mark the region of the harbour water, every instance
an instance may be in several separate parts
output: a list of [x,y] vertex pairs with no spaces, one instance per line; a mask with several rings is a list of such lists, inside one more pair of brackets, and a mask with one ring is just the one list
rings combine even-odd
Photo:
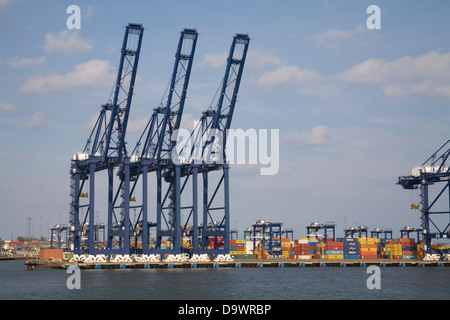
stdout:
[[70,300],[74,299],[91,300],[215,300],[422,300],[450,300],[450,267],[383,267],[379,268],[379,288],[370,289],[367,283],[372,274],[364,267],[344,268],[340,267],[310,268],[221,268],[139,269],[80,270],[80,289],[69,289],[67,283],[71,274],[62,269],[41,269],[27,270],[23,260],[0,261],[0,300]]

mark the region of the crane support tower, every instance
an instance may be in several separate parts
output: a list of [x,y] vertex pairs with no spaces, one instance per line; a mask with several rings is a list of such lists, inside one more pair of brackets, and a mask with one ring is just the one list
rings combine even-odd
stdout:
[[263,220],[256,220],[252,226],[252,232],[250,236],[251,240],[253,240],[253,248],[257,248],[257,242],[265,248],[266,248],[270,255],[282,255],[282,246],[281,242],[282,230],[282,222],[270,222]]
[[328,230],[330,229],[332,233],[332,238],[334,242],[336,238],[336,223],[332,222],[325,222],[324,224],[317,222],[313,222],[309,224],[308,224],[306,228],[307,230],[307,237],[310,238],[316,238],[323,237],[318,233],[322,228],[324,231],[324,236],[323,234],[324,240],[328,239]]
[[[149,120],[134,149],[130,158],[126,158],[121,167],[120,174],[121,180],[118,190],[122,195],[121,204],[112,206],[123,212],[121,221],[125,222],[122,217],[129,215],[130,208],[137,209],[139,214],[131,224],[130,232],[135,241],[134,252],[146,254],[153,253],[161,254],[174,253],[180,253],[181,232],[179,227],[180,215],[179,200],[173,196],[173,190],[179,188],[179,184],[171,180],[176,171],[172,162],[172,151],[176,141],[172,138],[180,127],[195,51],[198,35],[197,30],[185,28],[180,35],[176,53],[174,65],[165,101],[155,108]],[[149,214],[150,209],[148,196],[150,180],[156,181],[156,221],[151,222]],[[150,247],[150,232],[152,228],[156,228],[156,243]],[[166,239],[173,244],[172,248],[163,248],[162,243]],[[164,177],[170,177],[167,184],[163,181]],[[131,250],[126,246],[124,250]],[[155,174],[149,177],[149,173]],[[111,241],[107,244],[112,245]]]
[[380,238],[380,234],[384,234],[384,239],[392,239],[392,229],[390,228],[383,229],[381,228],[374,228],[370,231],[372,239],[373,238]]
[[[187,243],[192,243],[189,247],[190,251],[197,254],[223,254],[229,252],[230,229],[229,180],[229,165],[226,158],[226,140],[236,104],[250,40],[249,35],[237,33],[233,38],[226,64],[225,73],[220,88],[219,97],[216,105],[205,110],[189,138],[189,144],[184,143],[176,146],[174,153],[172,170],[163,172],[165,180],[176,187],[171,189],[171,199],[175,200],[177,217],[181,218],[181,210],[186,212],[186,218],[175,226],[175,230],[180,229],[177,234],[185,239]],[[198,197],[199,193],[203,195],[201,210],[198,202]],[[200,222],[197,216],[200,211],[202,218]]]
[[[433,239],[449,238],[450,231],[450,167],[447,161],[450,154],[450,140],[448,140],[420,166],[413,168],[410,176],[400,176],[397,183],[405,189],[420,189],[420,205],[413,208],[420,210],[421,229],[425,246],[424,248],[427,253],[431,253],[431,245]],[[437,192],[432,193],[431,187],[438,184],[441,186],[436,188]]]
[[[95,198],[96,172],[107,170],[109,179],[108,188],[112,190],[112,178],[114,168],[120,165],[123,157],[127,154],[125,137],[133,94],[144,29],[141,24],[130,23],[126,26],[122,46],[118,71],[112,94],[107,103],[103,104],[96,122],[83,151],[74,154],[71,164],[71,193],[70,216],[69,220],[71,248],[75,254],[83,253],[86,249],[91,253],[95,253],[95,248],[98,244],[95,238],[96,233],[93,229],[95,224]],[[83,198],[87,198],[87,204],[79,200]]]

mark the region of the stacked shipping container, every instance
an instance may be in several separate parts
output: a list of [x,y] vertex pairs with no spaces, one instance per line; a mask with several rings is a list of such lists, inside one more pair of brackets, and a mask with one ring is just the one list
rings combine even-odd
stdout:
[[[385,259],[419,259],[424,255],[421,251],[421,245],[417,244],[414,239],[402,238],[390,240],[371,238],[345,238],[340,241],[326,240],[319,238],[302,238],[292,241],[288,238],[274,239],[273,244],[281,247],[281,254],[283,258],[288,259],[376,259],[380,258]],[[238,240],[230,240],[230,255],[234,258],[248,258],[267,259],[270,253],[267,244],[265,246],[262,241],[258,241],[253,249],[253,241],[241,239]]]
[[360,259],[360,243],[357,239],[353,238],[345,238],[344,241],[344,259]]
[[[281,248],[281,255],[287,259],[375,259],[379,258],[384,259],[422,259],[425,255],[422,243],[418,244],[413,238],[384,239],[368,238],[345,238],[338,241],[327,240],[320,238],[302,238],[292,241],[288,238],[274,238],[272,244],[275,247]],[[249,258],[266,259],[270,253],[266,242],[265,247],[261,241],[256,242],[256,248],[253,248],[253,241],[244,239],[232,239],[230,242],[230,255],[234,258],[240,259]],[[211,239],[208,243],[208,248],[223,248],[224,245],[223,238]],[[161,249],[170,249],[173,245],[168,241],[163,240],[161,244]],[[183,240],[183,248],[192,249],[192,244],[187,240]],[[142,248],[142,244],[138,243],[136,248]],[[154,243],[150,242],[150,248],[154,247]]]
[[379,245],[380,239],[370,238],[358,238],[358,242],[360,243],[360,259],[377,259],[378,257]]
[[402,238],[398,239],[398,241],[402,246],[402,259],[417,259],[418,257],[418,249],[416,241],[413,239]]
[[344,257],[344,242],[338,241],[333,241],[329,239],[329,240],[326,241],[322,256],[320,257],[323,259],[343,259]]
[[247,241],[243,239],[239,239],[233,240],[234,239],[230,240],[230,255],[234,258],[242,259],[247,258],[253,258],[253,242],[251,241]]

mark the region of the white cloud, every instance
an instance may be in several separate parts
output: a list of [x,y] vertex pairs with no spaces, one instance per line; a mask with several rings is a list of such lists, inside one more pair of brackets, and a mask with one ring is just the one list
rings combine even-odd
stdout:
[[207,53],[205,54],[203,59],[200,63],[200,66],[205,67],[215,67],[213,68],[219,67],[223,65],[225,65],[228,55],[229,54],[227,52],[219,53],[219,54]]
[[257,68],[262,68],[268,66],[277,66],[281,65],[281,61],[279,57],[272,53],[267,52],[263,49],[258,48],[260,49],[250,50],[249,49],[246,61],[246,65],[251,66],[253,66]]
[[311,132],[293,132],[286,136],[286,141],[300,147],[312,146],[316,146],[324,144],[328,142],[330,138],[330,128],[323,125],[319,125],[312,128]]
[[263,89],[286,84],[290,84],[305,83],[315,82],[321,80],[322,78],[316,71],[303,68],[301,69],[297,66],[291,65],[287,65],[279,68],[273,71],[267,71],[258,79],[257,79],[255,84],[257,88]]
[[94,59],[76,66],[74,71],[63,75],[50,75],[46,77],[35,77],[28,80],[25,83],[21,88],[21,91],[27,93],[45,93],[70,89],[88,86],[95,86],[107,84],[111,84],[115,76],[114,70],[109,61],[101,60],[96,60]]
[[343,87],[352,84],[362,84],[379,85],[382,96],[393,98],[405,98],[450,97],[450,52],[442,53],[435,50],[417,57],[406,56],[390,61],[379,59],[369,59],[355,65],[340,73],[329,75],[323,75],[312,69],[299,68],[295,65],[285,65],[271,71],[267,71],[252,83],[257,89],[269,89],[277,86],[288,85],[299,86],[299,94],[328,95],[333,95],[342,91]]
[[47,125],[48,124],[48,120],[46,119],[41,111],[36,111],[38,112],[35,112],[29,121],[27,125],[28,128],[34,128],[43,127]]
[[6,17],[8,11],[10,6],[11,6],[14,1],[15,0],[0,0],[0,20]]
[[4,102],[0,102],[0,111],[3,113],[8,114],[17,112],[18,110],[15,106],[9,103]]
[[341,81],[351,83],[374,84],[381,84],[383,95],[389,97],[450,97],[450,53],[440,53],[435,50],[418,57],[402,57],[392,61],[387,61],[380,59],[370,59],[356,65],[338,75],[338,77]]
[[45,47],[45,51],[50,52],[69,53],[69,54],[81,52],[86,52],[91,50],[93,46],[92,41],[88,40],[82,39],[78,30],[64,30],[56,34],[50,33],[46,33]]
[[[262,68],[268,66],[277,66],[281,65],[281,61],[279,57],[272,53],[266,51],[266,50],[259,48],[260,49],[249,50],[247,56],[246,65],[257,68]],[[225,66],[229,52],[216,53],[218,54],[210,53],[206,53],[203,59],[200,63],[200,66],[207,67],[215,67]]]
[[143,118],[141,119],[133,120],[129,119],[128,121],[127,128],[127,132],[140,133],[142,133],[144,130],[149,120],[150,119]]
[[95,8],[89,5],[87,8],[88,9],[83,10],[84,18],[89,19],[93,17],[94,17]]
[[192,114],[188,113],[183,113],[182,119],[180,124],[180,128],[188,130],[192,132],[195,128],[196,124],[198,123],[200,119],[199,118],[195,118]]
[[317,34],[313,37],[313,41],[318,45],[322,47],[327,49],[336,51],[342,49],[347,49],[350,47],[365,47],[371,45],[369,44],[378,43],[381,38],[378,34],[372,32],[362,25],[358,25],[352,30],[346,30],[330,29],[324,32]]
[[26,68],[24,67],[34,66],[42,64],[46,61],[46,57],[44,55],[43,57],[33,58],[22,58],[16,57],[12,58],[8,58],[5,60],[8,65],[15,68]]

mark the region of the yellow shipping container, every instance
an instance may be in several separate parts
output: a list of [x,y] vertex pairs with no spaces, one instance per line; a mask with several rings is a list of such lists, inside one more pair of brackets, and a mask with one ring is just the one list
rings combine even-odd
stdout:
[[377,252],[378,249],[376,248],[360,248],[360,252]]
[[323,255],[323,259],[344,259],[344,255]]
[[380,239],[372,238],[358,238],[358,242],[362,244],[375,244],[380,242]]
[[393,255],[402,255],[402,252],[404,251],[400,250],[390,250],[386,251],[388,254]]
[[402,248],[402,244],[385,244],[385,246],[383,247],[388,248]]

